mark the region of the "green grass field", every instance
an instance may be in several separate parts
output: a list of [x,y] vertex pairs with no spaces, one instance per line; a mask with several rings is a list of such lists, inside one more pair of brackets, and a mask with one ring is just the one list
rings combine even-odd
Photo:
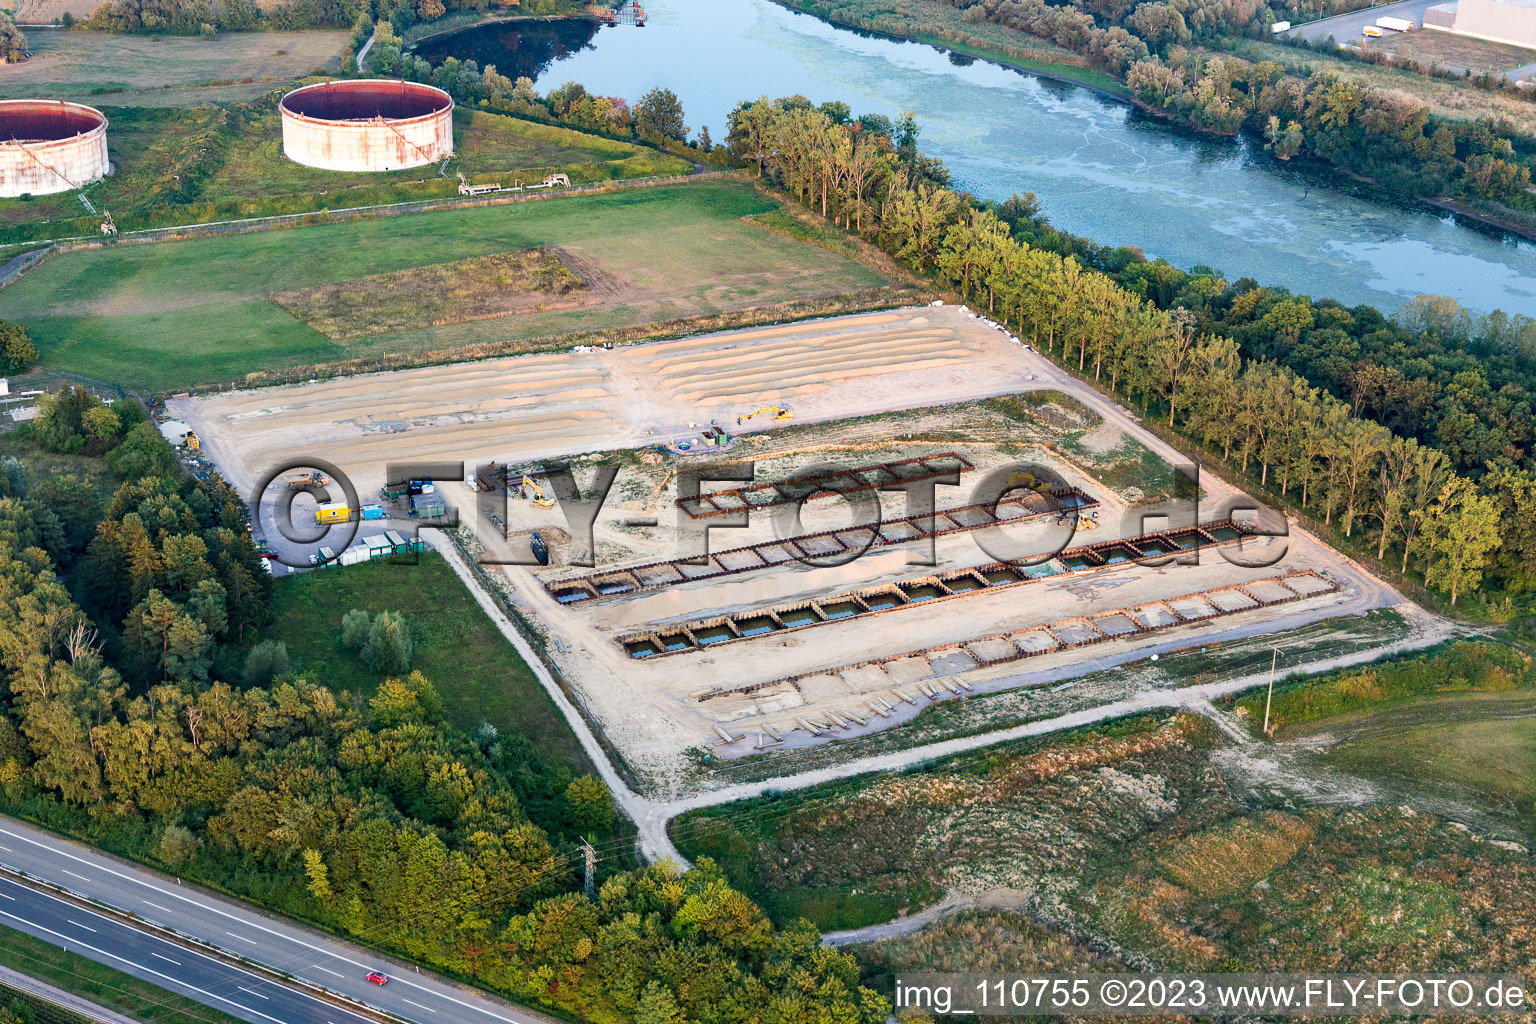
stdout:
[[275,620],[267,635],[284,641],[301,660],[305,677],[334,689],[371,695],[381,679],[340,643],[340,619],[350,609],[401,611],[410,622],[414,644],[412,668],[420,671],[437,686],[453,724],[470,733],[487,721],[503,733],[521,733],[580,775],[592,769],[588,759],[536,677],[481,609],[441,556],[424,552],[417,565],[397,565],[381,561],[286,576],[276,583],[273,604]]
[[495,180],[499,173],[505,185],[542,180],[544,174],[563,170],[576,183],[660,174],[687,173],[689,162],[648,148],[563,128],[461,107],[455,110],[455,156],[442,176],[433,165],[383,173],[324,171],[295,164],[282,155],[281,122],[275,104],[264,104],[248,115],[240,130],[243,144],[231,150],[201,193],[207,200],[256,199],[297,194],[317,196],[315,207],[351,205],[350,193],[416,181],[436,186],[436,191],[449,196],[457,194],[457,170],[478,183]]
[[[455,156],[441,172],[435,165],[380,173],[339,173],[304,167],[283,157],[276,91],[250,104],[124,107],[120,96],[85,97],[107,115],[113,174],[83,189],[96,209],[110,211],[121,230],[457,196],[459,173],[478,183],[539,182],[549,173],[563,172],[576,184],[688,172],[689,162],[650,148],[483,111],[461,108],[455,112]],[[95,235],[102,217],[88,213],[73,191],[49,196],[0,200],[0,240],[10,241]]]
[[[393,353],[450,352],[478,344],[517,342],[583,331],[612,330],[886,286],[883,274],[825,249],[764,230],[742,219],[777,207],[742,180],[713,180],[669,187],[355,221],[321,226],[62,253],[5,289],[6,318],[23,323],[37,342],[43,366],[62,367],[144,390],[172,389],[282,367]],[[555,246],[578,261],[577,271],[605,301],[582,309],[527,314],[336,343],[304,325],[268,297],[271,293],[532,247]]]
[[1285,732],[1286,739],[1328,733],[1339,741],[1322,756],[1326,764],[1363,777],[1472,804],[1520,826],[1530,836],[1536,839],[1536,692],[1526,689],[1489,693],[1461,693],[1428,697],[1322,720]]
[[[142,980],[7,927],[0,927],[0,963],[146,1024],[237,1024],[237,1019]],[[67,1019],[84,1021],[88,1018],[70,1015]],[[56,1018],[37,1016],[38,1022]],[[0,1008],[5,1000],[0,994]]]

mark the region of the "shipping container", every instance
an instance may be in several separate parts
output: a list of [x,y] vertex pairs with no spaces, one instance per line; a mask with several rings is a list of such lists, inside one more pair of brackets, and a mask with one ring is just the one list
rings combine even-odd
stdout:
[[350,507],[341,505],[323,505],[315,510],[315,520],[318,524],[350,522],[353,511]]
[[377,559],[387,557],[394,553],[394,546],[385,536],[379,535],[366,538],[363,543],[368,550],[370,559]]
[[355,545],[342,552],[339,559],[340,565],[353,565],[365,562],[370,559],[370,551],[366,545]]
[[323,566],[327,565],[334,564],[336,556],[333,550],[329,547],[322,546],[318,551],[310,555],[309,560],[311,565]]
[[363,506],[360,511],[362,520],[378,520],[384,518],[384,511],[381,505],[375,504]]

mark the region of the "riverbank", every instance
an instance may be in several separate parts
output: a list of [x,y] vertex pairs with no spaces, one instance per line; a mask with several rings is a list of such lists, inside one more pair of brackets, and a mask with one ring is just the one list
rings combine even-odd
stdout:
[[[903,9],[907,16],[898,27],[896,15],[882,11],[868,18],[848,19],[845,6],[837,8],[839,15],[829,13],[834,9],[828,0],[769,0],[786,9],[808,15],[838,27],[870,36],[930,45],[947,52],[985,60],[1053,81],[1074,85],[1128,105],[1173,129],[1213,138],[1242,137],[1263,146],[1263,133],[1245,128],[1229,135],[1213,132],[1171,117],[1167,112],[1137,97],[1124,82],[1103,72],[1017,50],[1005,44],[986,40],[947,22],[953,9],[935,3],[932,10],[914,12],[910,5]],[[1341,174],[1376,191],[1373,200],[1419,203],[1440,211],[1452,213],[1479,228],[1504,233],[1526,241],[1536,241],[1536,231],[1455,198],[1419,196],[1393,191],[1378,181],[1332,163],[1320,161],[1331,173]],[[911,28],[911,17],[935,19],[932,32]],[[1042,41],[1041,48],[1060,49]]]
[[1421,201],[1431,206],[1482,226],[1494,228],[1527,241],[1536,242],[1536,231],[1491,214],[1483,213],[1459,200],[1423,198]]
[[1137,100],[1124,83],[1107,74],[1085,67],[998,46],[973,35],[960,32],[959,37],[931,32],[899,31],[873,24],[863,24],[830,15],[824,0],[770,0],[786,9],[812,16],[841,28],[882,38],[920,43],[972,58],[990,61],[1043,78],[1081,87],[1105,96],[1149,109]]
[[522,22],[544,23],[579,19],[597,22],[589,12],[577,11],[545,15],[500,15],[477,11],[452,13],[430,23],[417,23],[406,30],[402,37],[404,51],[410,51],[422,43],[459,32],[495,24]]

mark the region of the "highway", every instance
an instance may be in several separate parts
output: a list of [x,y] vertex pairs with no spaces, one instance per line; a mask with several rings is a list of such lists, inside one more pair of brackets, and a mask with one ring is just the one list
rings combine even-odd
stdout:
[[[204,892],[7,818],[0,817],[0,864],[219,948],[223,951],[417,1024],[547,1024],[546,1020],[481,993],[382,958],[352,945],[268,916],[254,908]],[[0,876],[0,923],[101,962],[254,1024],[359,1024],[370,1019],[297,987],[287,987],[233,964]],[[381,987],[365,979],[369,971],[382,970],[391,980]]]

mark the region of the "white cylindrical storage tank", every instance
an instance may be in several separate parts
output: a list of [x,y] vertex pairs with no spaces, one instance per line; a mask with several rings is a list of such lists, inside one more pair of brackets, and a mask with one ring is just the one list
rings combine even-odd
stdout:
[[280,103],[284,154],[296,163],[320,169],[344,171],[390,171],[438,162],[453,153],[453,99],[444,91],[424,84],[387,80],[341,80],[304,87],[287,94]]
[[44,195],[77,189],[110,173],[106,136],[107,118],[96,109],[69,101],[31,100],[0,100],[0,197],[13,198],[26,194]]

